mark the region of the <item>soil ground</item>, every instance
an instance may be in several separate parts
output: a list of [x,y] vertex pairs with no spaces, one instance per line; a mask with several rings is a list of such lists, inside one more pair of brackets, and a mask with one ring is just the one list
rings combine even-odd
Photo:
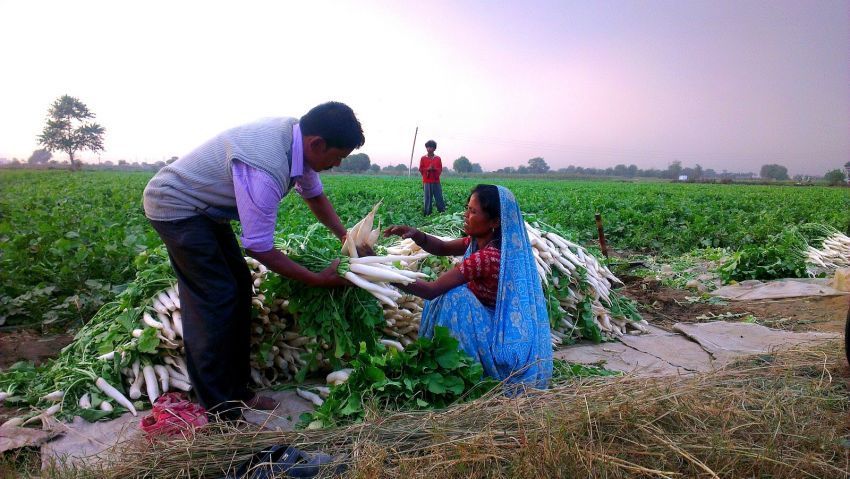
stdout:
[[[16,330],[14,331],[0,332],[0,370],[4,370],[13,364],[20,361],[31,361],[38,365],[48,359],[56,357],[63,347],[71,343],[74,335],[66,334],[49,335],[43,336],[38,332],[30,330]],[[16,415],[20,411],[16,408],[9,408],[0,403],[0,423]]]
[[[732,321],[752,320],[767,327],[795,331],[813,331],[843,333],[850,301],[847,296],[790,298],[778,300],[732,301],[715,304],[696,299],[700,296],[696,292],[667,287],[657,280],[632,276],[620,276],[626,284],[620,291],[639,302],[641,314],[653,325],[669,330],[676,322],[693,323],[719,320]],[[17,361],[28,360],[38,363],[58,355],[59,351],[73,340],[72,335],[65,334],[42,336],[37,331],[20,330],[0,333],[0,369],[5,369]],[[0,404],[0,423],[16,414],[16,409],[10,409]]]
[[775,300],[707,302],[698,299],[699,293],[666,287],[656,280],[637,277],[622,277],[626,285],[620,290],[640,304],[640,311],[651,324],[667,329],[677,322],[691,323],[696,322],[750,320],[768,327],[793,331],[813,331],[843,333],[850,301],[850,297],[846,296],[788,298]]

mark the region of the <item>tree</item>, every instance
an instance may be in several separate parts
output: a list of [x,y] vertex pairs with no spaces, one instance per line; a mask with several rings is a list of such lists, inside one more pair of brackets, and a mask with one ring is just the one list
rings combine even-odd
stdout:
[[702,168],[701,165],[697,164],[696,165],[693,170],[693,178],[694,180],[698,180],[702,178],[704,173]]
[[464,156],[457,158],[453,163],[453,168],[457,173],[461,174],[466,173],[470,173],[472,170],[472,164],[469,159]]
[[626,165],[622,164],[616,164],[613,170],[614,175],[618,176],[623,177],[627,176],[628,169]]
[[789,179],[787,168],[781,165],[775,164],[766,164],[761,167],[760,173],[760,177],[780,181]]
[[357,153],[349,156],[343,159],[339,167],[339,171],[362,173],[369,169],[370,165],[370,159],[368,155],[364,153]]
[[483,173],[483,169],[481,165],[478,163],[473,163],[471,166],[471,173]]
[[549,166],[542,157],[536,157],[528,160],[528,167],[529,173],[536,174],[544,174],[549,171]]
[[166,164],[169,165],[173,163],[178,160],[178,158],[177,156],[172,156],[168,161],[167,159]]
[[65,95],[55,101],[51,106],[48,113],[47,122],[42,134],[38,136],[39,143],[49,151],[59,150],[68,154],[72,172],[79,167],[79,161],[75,161],[75,153],[80,150],[89,150],[93,152],[103,151],[103,137],[105,130],[102,126],[96,123],[87,121],[95,117],[79,99]]
[[682,171],[681,162],[677,160],[672,163],[668,166],[667,173],[667,177],[675,180],[678,179]]
[[371,164],[369,168],[370,171],[374,173],[376,173],[380,172],[381,168],[378,164]]
[[845,181],[845,174],[842,170],[838,169],[834,169],[826,173],[824,177],[830,186],[834,186],[843,185]]
[[45,164],[52,158],[52,154],[48,150],[44,149],[35,150],[27,161],[31,165]]

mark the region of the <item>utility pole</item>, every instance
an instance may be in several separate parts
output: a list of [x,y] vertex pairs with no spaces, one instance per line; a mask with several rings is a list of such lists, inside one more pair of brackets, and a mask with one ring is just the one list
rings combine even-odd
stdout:
[[418,126],[417,126],[415,131],[412,148],[411,153],[409,166],[408,175],[410,178],[412,171],[412,163],[415,150],[416,138],[417,140],[418,132]]

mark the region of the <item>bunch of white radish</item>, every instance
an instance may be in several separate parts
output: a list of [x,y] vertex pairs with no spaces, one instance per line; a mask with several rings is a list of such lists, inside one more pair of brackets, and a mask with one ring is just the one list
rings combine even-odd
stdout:
[[382,330],[382,332],[405,347],[417,339],[420,324],[423,302],[421,298],[411,295],[404,294],[400,299],[396,306],[384,306],[384,318],[386,323]]
[[[553,232],[545,232],[525,222],[525,224],[541,280],[545,286],[551,280],[554,286],[566,291],[567,297],[561,300],[558,312],[563,315],[559,318],[550,318],[556,326],[552,330],[552,342],[555,347],[568,342],[576,329],[573,319],[577,312],[576,307],[588,294],[592,301],[591,310],[596,324],[605,335],[618,336],[625,334],[640,334],[648,331],[646,320],[634,321],[611,314],[610,307],[612,303],[612,288],[615,283],[623,284],[610,270],[582,247]],[[553,268],[569,280],[569,284],[558,284],[559,277],[553,274]]]
[[415,271],[396,268],[393,264],[403,260],[406,264],[418,261],[429,255],[423,252],[417,256],[405,255],[371,256],[359,257],[357,248],[366,246],[373,249],[380,233],[380,223],[376,229],[372,229],[374,222],[374,217],[381,202],[379,201],[365,217],[351,228],[342,247],[342,252],[350,257],[348,264],[348,271],[343,272],[343,276],[356,286],[366,290],[383,304],[392,307],[397,307],[397,300],[403,295],[390,284],[407,284],[428,276]]
[[850,237],[831,229],[831,234],[823,240],[820,248],[816,248],[810,245],[804,251],[807,270],[813,276],[823,273],[829,273],[841,268],[850,267]]
[[[139,338],[144,334],[146,329],[154,329],[159,343],[157,355],[146,356],[133,362],[132,366],[121,371],[129,387],[128,395],[131,400],[141,399],[143,390],[150,402],[154,403],[159,396],[170,391],[188,391],[192,389],[184,357],[185,351],[183,343],[183,327],[177,285],[175,284],[157,294],[151,299],[150,308],[142,313],[140,328],[132,331],[132,338]],[[116,352],[111,352],[98,357],[102,360],[113,360]],[[81,401],[80,406],[85,406]]]

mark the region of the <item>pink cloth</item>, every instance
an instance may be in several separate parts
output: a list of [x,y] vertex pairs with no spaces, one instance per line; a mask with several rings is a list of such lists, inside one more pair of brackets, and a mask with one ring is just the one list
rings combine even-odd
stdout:
[[142,419],[140,427],[150,439],[160,435],[171,436],[180,435],[186,432],[190,432],[195,428],[202,427],[208,423],[206,411],[202,406],[189,401],[183,393],[171,392],[160,396],[156,401],[150,414]]

